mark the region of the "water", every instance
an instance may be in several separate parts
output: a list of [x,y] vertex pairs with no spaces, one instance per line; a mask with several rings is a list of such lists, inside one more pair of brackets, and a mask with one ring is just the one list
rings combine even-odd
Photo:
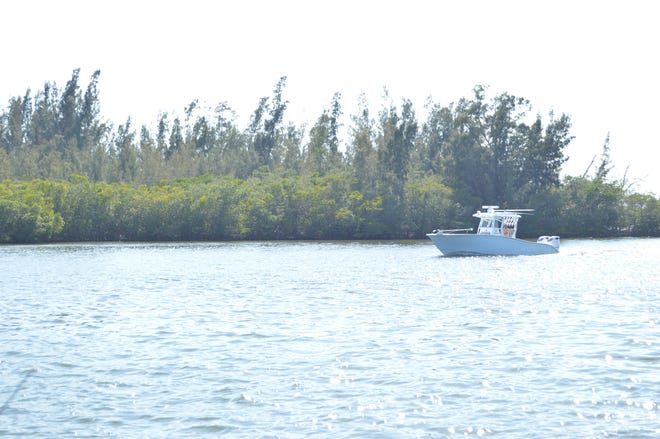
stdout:
[[423,437],[660,437],[660,239],[565,240],[558,255],[523,257],[443,258],[429,241],[370,243],[325,243],[91,244],[0,246],[0,436],[41,438],[60,437]]

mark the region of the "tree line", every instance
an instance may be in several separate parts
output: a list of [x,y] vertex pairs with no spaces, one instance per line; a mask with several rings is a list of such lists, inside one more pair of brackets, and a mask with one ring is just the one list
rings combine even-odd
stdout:
[[428,101],[425,120],[419,120],[411,102],[405,98],[398,106],[385,94],[380,110],[373,116],[363,95],[356,115],[350,115],[347,130],[342,131],[341,95],[337,93],[309,129],[286,120],[285,77],[280,78],[269,97],[260,98],[246,128],[239,127],[231,107],[223,101],[210,111],[194,101],[183,110],[183,116],[160,113],[154,130],[133,127],[130,117],[116,128],[101,117],[97,70],[83,88],[76,68],[63,90],[48,81],[40,91],[11,98],[0,117],[0,242],[97,241],[114,240],[339,239],[416,238],[439,226],[449,228],[471,225],[471,213],[483,204],[537,209],[538,214],[521,223],[520,235],[557,234],[564,236],[659,236],[660,209],[656,195],[633,192],[625,181],[610,178],[609,141],[604,144],[600,162],[591,173],[559,179],[565,149],[572,139],[568,115],[532,116],[530,101],[504,93],[488,99],[485,87],[475,86],[472,96],[447,105]]

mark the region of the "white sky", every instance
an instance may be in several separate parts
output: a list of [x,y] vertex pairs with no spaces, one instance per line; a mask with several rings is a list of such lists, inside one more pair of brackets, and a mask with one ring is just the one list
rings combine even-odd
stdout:
[[141,1],[137,0],[88,1],[62,0],[25,0],[4,2],[0,16],[1,66],[0,71],[0,107],[5,108],[10,97],[22,95],[28,87],[35,93],[49,80],[63,88],[75,67],[81,69],[81,84],[84,88],[95,69],[102,70],[99,83],[102,116],[119,125],[130,115],[136,129],[141,124],[153,125],[162,110],[182,116],[184,107],[194,99],[211,108],[225,100],[237,113],[243,127],[262,96],[270,97],[279,77],[288,76],[284,97],[289,103],[286,117],[298,125],[315,121],[336,92],[341,92],[345,126],[356,110],[358,94],[364,93],[377,114],[384,86],[398,106],[404,97],[412,100],[421,123],[427,97],[444,105],[472,95],[472,89],[477,83],[489,86],[488,98],[504,91],[528,99],[547,124],[549,111],[571,115],[575,139],[566,151],[570,158],[564,167],[566,175],[581,175],[595,155],[599,155],[609,131],[614,177],[622,177],[628,166],[628,181],[636,181],[636,190],[660,193],[660,173],[655,171],[659,159],[660,57],[660,3],[649,1],[502,0],[446,1],[335,0],[331,1],[261,0],[208,1],[190,0]]

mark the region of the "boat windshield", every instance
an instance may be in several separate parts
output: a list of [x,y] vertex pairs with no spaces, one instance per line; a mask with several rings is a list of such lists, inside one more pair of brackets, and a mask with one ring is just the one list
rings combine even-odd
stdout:
[[520,217],[517,213],[493,212],[484,213],[478,212],[475,216],[479,217],[480,221],[477,233],[484,235],[496,235],[508,237],[515,237],[517,229],[517,222]]

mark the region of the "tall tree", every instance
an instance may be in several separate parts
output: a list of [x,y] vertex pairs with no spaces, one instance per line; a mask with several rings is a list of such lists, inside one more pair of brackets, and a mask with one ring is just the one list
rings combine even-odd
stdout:
[[129,117],[125,124],[119,126],[115,140],[115,147],[117,152],[118,162],[119,180],[125,182],[130,182],[135,181],[138,170],[138,151],[135,142],[135,133],[131,128],[131,118]]
[[137,181],[152,185],[163,179],[162,171],[164,156],[163,151],[158,148],[157,142],[153,139],[151,134],[147,127],[143,125],[140,131],[139,146],[138,150],[140,167],[139,168],[140,177]]
[[400,182],[404,183],[408,172],[409,163],[414,144],[418,126],[411,101],[404,99],[400,115],[397,109],[392,103],[389,108],[385,108],[381,111],[380,120],[379,133],[376,140],[377,144],[378,158],[381,168],[384,173],[391,173]]
[[271,166],[273,149],[275,148],[283,118],[288,102],[284,100],[282,96],[284,87],[286,82],[286,76],[280,78],[276,85],[273,93],[272,102],[269,103],[268,98],[262,98],[251,119],[250,130],[252,137],[252,146],[258,157],[258,164],[261,166]]
[[4,148],[6,152],[10,152],[23,146],[26,140],[26,134],[29,124],[31,102],[29,89],[24,98],[19,97],[11,98],[9,102],[9,107],[7,112],[0,117],[0,145]]
[[442,163],[447,146],[450,140],[454,124],[451,105],[450,107],[429,103],[427,118],[421,129],[421,141],[417,153],[416,167],[423,173],[430,173],[433,175],[440,175],[442,172]]
[[601,159],[598,167],[596,171],[595,180],[602,182],[606,180],[612,168],[610,157],[610,134],[608,133],[604,142],[601,155]]
[[322,175],[326,173],[329,169],[329,115],[325,109],[310,130],[309,136],[310,138],[305,150],[305,159],[306,167],[310,172]]
[[404,100],[400,114],[394,105],[390,103],[388,107],[384,107],[380,114],[378,132],[376,139],[379,176],[378,186],[380,194],[383,198],[383,223],[392,231],[400,230],[405,213],[405,184],[407,180],[410,159],[414,146],[417,133],[417,123],[412,104],[409,100]]
[[169,131],[169,126],[168,115],[165,111],[159,115],[157,125],[157,130],[156,137],[157,147],[163,154],[163,156],[167,158],[167,154],[168,146],[167,140]]
[[341,126],[340,119],[342,114],[341,101],[341,94],[337,91],[333,96],[331,104],[329,124],[329,142],[328,146],[330,158],[333,165],[338,165],[338,163],[341,159],[341,154],[339,151],[339,131]]
[[299,129],[291,122],[287,127],[286,133],[283,144],[284,148],[284,155],[282,159],[282,166],[285,172],[285,175],[299,175],[301,171],[301,150],[302,140],[304,136],[304,129]]
[[519,126],[519,131],[523,141],[521,148],[517,151],[513,161],[514,181],[515,189],[518,193],[518,201],[523,203],[531,201],[537,194],[559,186],[559,176],[562,164],[566,161],[564,150],[573,138],[569,135],[570,125],[570,118],[564,114],[555,120],[553,113],[550,113],[550,120],[544,131],[542,120],[539,115],[532,125],[528,126],[523,124]]
[[453,195],[455,201],[465,206],[467,213],[485,202],[490,203],[497,202],[493,197],[492,184],[488,181],[487,172],[488,158],[481,143],[484,138],[484,130],[482,121],[487,108],[485,101],[485,87],[478,86],[473,89],[474,99],[461,98],[453,108],[453,126],[450,138],[443,153],[443,176],[449,186],[454,189]]
[[59,132],[62,138],[62,142],[58,142],[58,149],[63,152],[73,146],[77,146],[79,119],[78,103],[79,99],[79,75],[80,69],[74,69],[71,79],[67,83],[60,98],[59,107],[59,118],[58,122]]
[[98,145],[102,142],[103,136],[107,133],[108,129],[107,125],[100,120],[100,104],[98,88],[98,81],[101,71],[97,70],[93,73],[81,103],[78,118],[77,139],[78,148],[87,150]]
[[368,188],[376,188],[375,179],[377,174],[376,167],[376,150],[374,144],[374,123],[369,114],[369,107],[364,94],[359,96],[358,109],[358,114],[351,116],[352,124],[349,130],[351,139],[347,148],[347,159],[355,180],[357,190],[362,191]]
[[332,100],[330,112],[325,108],[310,131],[310,139],[306,149],[306,160],[307,168],[310,172],[323,175],[339,167],[342,161],[342,156],[339,150],[339,141],[338,136],[340,124],[339,119],[341,115],[340,94],[336,92]]
[[253,138],[260,122],[260,118],[256,127],[249,126],[246,132],[241,131],[235,124],[235,115],[233,111],[226,102],[222,102],[215,108],[215,131],[217,139],[217,144],[209,157],[210,162],[210,172],[222,175],[229,175],[242,178],[246,178],[254,168],[257,160],[255,151],[249,148],[249,139]]
[[171,132],[170,130],[169,140],[167,148],[165,152],[165,157],[169,159],[177,152],[181,150],[184,143],[183,132],[180,120],[177,116],[173,122]]
[[59,112],[58,107],[59,95],[59,91],[55,83],[46,82],[43,89],[36,94],[34,102],[34,111],[31,119],[31,123],[29,133],[29,143],[47,150],[53,146],[51,142],[57,132]]
[[514,190],[515,168],[513,159],[523,142],[523,138],[519,134],[518,127],[525,115],[530,103],[526,100],[504,93],[494,97],[491,105],[486,107],[487,109],[481,122],[484,126],[486,154],[488,158],[488,179],[491,185],[492,199],[499,203],[501,202],[510,201],[510,196]]

